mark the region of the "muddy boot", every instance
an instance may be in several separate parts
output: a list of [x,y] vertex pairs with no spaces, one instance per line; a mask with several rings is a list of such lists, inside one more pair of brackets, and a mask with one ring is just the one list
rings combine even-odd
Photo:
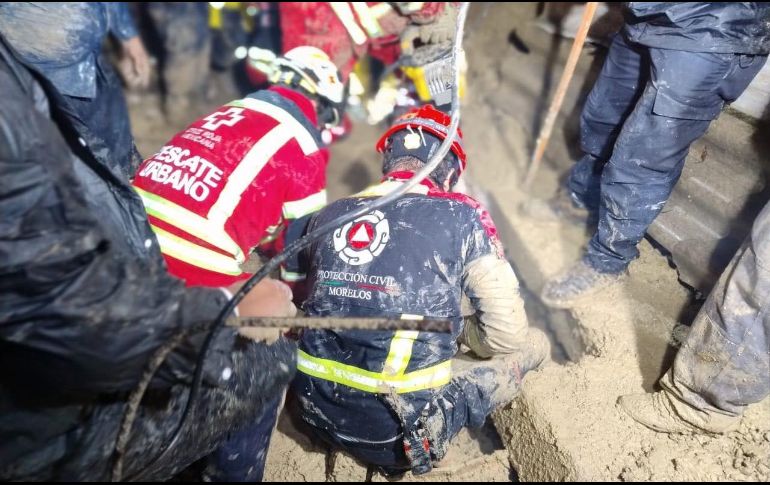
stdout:
[[569,308],[582,298],[593,294],[619,282],[626,272],[616,273],[602,273],[589,266],[585,261],[581,260],[564,273],[548,281],[541,292],[541,300],[547,305],[554,308]]
[[679,400],[664,391],[652,393],[621,396],[618,400],[617,404],[626,414],[639,423],[652,430],[665,433],[694,434],[701,433],[722,433],[734,429],[739,421],[739,417],[714,417]]

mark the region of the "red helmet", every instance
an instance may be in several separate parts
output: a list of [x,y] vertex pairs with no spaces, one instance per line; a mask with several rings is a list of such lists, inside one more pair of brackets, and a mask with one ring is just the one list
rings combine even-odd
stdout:
[[[413,109],[398,118],[385,134],[381,137],[376,146],[377,152],[382,153],[385,151],[388,140],[396,133],[403,130],[419,129],[420,128],[432,134],[437,137],[442,141],[446,138],[451,120],[450,116],[436,109],[430,105],[425,105],[421,107]],[[466,155],[462,143],[462,131],[458,128],[457,134],[451,146],[451,150],[457,157],[459,161],[459,172],[465,171],[466,166]]]

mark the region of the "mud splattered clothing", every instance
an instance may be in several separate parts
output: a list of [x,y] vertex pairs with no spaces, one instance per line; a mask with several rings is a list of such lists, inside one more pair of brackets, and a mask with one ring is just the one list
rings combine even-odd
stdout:
[[[711,25],[707,19],[716,15],[712,10],[745,9],[746,4],[728,3],[682,4],[708,10],[698,23],[678,9],[680,17],[652,16],[650,32],[657,31],[668,41],[663,49],[656,44],[661,41],[642,29],[646,17],[641,17],[614,38],[600,75],[587,100],[581,116],[581,147],[585,154],[572,169],[569,186],[573,199],[577,204],[599,212],[598,230],[590,242],[584,261],[599,272],[620,273],[638,256],[637,245],[668,199],[681,173],[690,145],[705,133],[711,121],[717,117],[725,103],[733,102],[746,88],[765,63],[770,37],[765,24],[770,14],[768,6],[758,7],[750,16],[757,28],[754,34],[746,25],[749,20]],[[733,33],[737,36],[753,35],[755,40],[744,45],[727,42]],[[702,38],[701,51],[693,52],[694,44],[685,39],[690,35]],[[660,25],[661,17],[668,19],[665,29]],[[714,32],[710,43],[705,36],[708,31]],[[679,28],[679,42],[672,35]]]
[[[458,351],[457,339],[462,337],[477,354],[488,355],[522,351],[528,334],[526,320],[514,273],[502,254],[495,227],[485,210],[467,196],[444,192],[427,180],[394,203],[355,220],[314,244],[308,251],[310,295],[304,307],[307,314],[317,316],[386,316],[396,318],[440,317],[452,321],[452,334],[404,331],[307,331],[302,336],[298,361],[300,370],[293,387],[303,418],[314,427],[322,438],[363,460],[393,472],[409,469],[421,474],[430,469],[430,458],[426,469],[405,455],[405,442],[415,451],[428,442],[431,457],[440,459],[449,441],[463,426],[480,426],[499,400],[496,388],[514,380],[513,371],[481,366],[459,376],[453,376],[451,360]],[[382,183],[352,197],[335,202],[314,216],[310,229],[357,208],[412,176],[412,172],[393,172]],[[478,311],[479,319],[464,325],[459,303],[464,292]],[[497,289],[496,298],[484,291]],[[475,327],[475,333],[463,328]]]
[[141,160],[132,137],[128,112],[120,81],[112,66],[101,54],[102,45],[107,35],[111,33],[122,42],[138,35],[127,6],[124,2],[107,3],[103,2],[41,3],[5,2],[0,5],[0,31],[24,61],[46,76],[59,91],[68,98],[71,109],[110,150],[112,154],[105,159],[111,168],[117,167],[129,177]]
[[696,52],[702,52],[750,54],[767,54],[770,50],[770,24],[768,18],[770,7],[766,2],[629,2],[625,12],[626,25],[624,29],[631,41],[650,47]]
[[293,48],[305,45],[317,47],[324,51],[339,69],[345,81],[358,58],[368,53],[379,59],[388,65],[396,61],[400,53],[399,36],[410,23],[428,23],[442,13],[444,8],[443,2],[413,2],[412,11],[407,7],[400,11],[387,2],[281,2],[279,6],[283,48],[282,52],[287,52]]
[[[111,154],[72,111],[66,100],[46,78],[17,60],[0,35],[0,93],[4,94],[0,114],[0,209],[3,236],[0,247],[0,481],[108,481],[114,461],[114,446],[130,392],[136,388],[152,356],[174,336],[213,321],[227,303],[223,293],[215,289],[186,287],[168,274],[140,202],[126,179],[103,162]],[[225,328],[213,338],[203,371],[204,382],[189,421],[207,426],[185,426],[177,445],[164,459],[156,460],[180,421],[206,332],[191,333],[173,350],[159,368],[141,404],[125,454],[125,479],[150,466],[143,479],[162,482],[219,445],[229,431],[255,419],[275,396],[282,392],[293,375],[297,348],[285,340],[269,346],[238,337],[235,329]]]
[[677,410],[686,407],[698,410],[701,414],[694,424],[706,427],[720,427],[721,422],[737,420],[749,404],[760,402],[770,394],[770,205],[767,205],[755,221],[749,240],[735,257],[704,304],[676,357],[672,367],[660,382],[664,391],[672,396]]
[[[316,126],[316,115],[312,102],[299,93],[285,88],[274,87],[233,102],[196,121],[169,141],[159,152],[145,161],[137,172],[134,185],[143,201],[171,273],[185,280],[188,285],[227,286],[249,276],[241,267],[255,248],[269,256],[281,250],[288,239],[300,236],[310,215],[326,203],[325,172],[329,152],[321,142]],[[281,275],[286,282],[300,281],[305,278],[298,270],[298,262],[294,260],[283,265]]]
[[204,88],[209,72],[211,60],[210,50],[211,36],[208,23],[209,15],[209,5],[202,2],[147,2],[147,11],[162,42],[162,48],[159,54],[166,94],[167,111],[186,111],[194,97],[203,95]]

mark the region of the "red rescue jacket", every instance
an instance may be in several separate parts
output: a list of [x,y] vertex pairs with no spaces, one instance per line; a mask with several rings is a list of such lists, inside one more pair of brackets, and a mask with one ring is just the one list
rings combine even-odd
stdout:
[[[192,286],[227,286],[250,275],[241,268],[255,248],[269,257],[284,248],[288,234],[299,236],[304,229],[290,226],[326,205],[325,174],[329,153],[320,139],[314,107],[306,97],[289,89],[274,87],[232,102],[199,119],[174,137],[157,153],[143,162],[134,179],[134,187],[142,198],[170,272]],[[304,279],[295,260],[289,261],[281,268],[281,276],[287,283]]]

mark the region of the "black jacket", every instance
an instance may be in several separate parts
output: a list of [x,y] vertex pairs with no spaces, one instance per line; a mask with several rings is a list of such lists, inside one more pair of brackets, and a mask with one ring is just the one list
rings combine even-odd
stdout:
[[630,40],[650,47],[697,52],[752,54],[767,55],[770,51],[770,3],[764,2],[628,2],[625,14],[626,25],[625,32]]
[[[474,200],[461,194],[444,192],[426,180],[413,191],[391,204],[350,223],[309,247],[309,297],[304,306],[307,315],[405,318],[404,315],[446,318],[452,322],[452,333],[414,332],[405,353],[400,355],[403,368],[389,385],[401,386],[405,423],[414,423],[425,406],[449,379],[448,366],[443,374],[439,367],[457,354],[457,340],[463,329],[461,302],[463,292],[473,295],[469,264],[487,255],[502,259],[502,252],[493,223],[483,208]],[[386,448],[395,444],[403,426],[379,394],[383,391],[371,383],[390,377],[393,372],[388,370],[400,332],[312,330],[304,332],[300,344],[299,371],[292,385],[300,400],[304,419],[340,440],[382,444]],[[412,176],[410,171],[389,174],[386,181],[359,194],[335,202],[321,210],[311,223],[311,229],[357,209],[372,197],[381,195]],[[316,371],[319,360],[340,364],[359,377]],[[426,372],[446,378],[425,387]],[[487,415],[478,409],[478,414],[467,418],[472,422],[482,422]],[[513,287],[509,298],[519,298]],[[361,374],[373,378],[360,380]],[[395,463],[376,463],[394,467]]]
[[[109,152],[72,113],[64,99],[41,77],[22,64],[0,37],[0,297],[0,480],[108,480],[112,451],[128,393],[135,388],[152,354],[173,336],[195,325],[213,320],[227,300],[218,289],[185,288],[182,282],[168,275],[145,216],[141,201],[124,178],[106,168]],[[216,337],[206,365],[206,386],[191,422],[196,425],[194,441],[190,426],[170,459],[156,465],[148,478],[165,478],[211,450],[232,427],[255,417],[263,404],[284,386],[293,374],[294,350],[284,342],[270,348],[237,338],[229,328]],[[127,477],[148,465],[178,422],[204,334],[191,335],[169,356],[155,378],[139,414],[126,461]]]

